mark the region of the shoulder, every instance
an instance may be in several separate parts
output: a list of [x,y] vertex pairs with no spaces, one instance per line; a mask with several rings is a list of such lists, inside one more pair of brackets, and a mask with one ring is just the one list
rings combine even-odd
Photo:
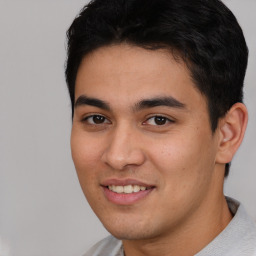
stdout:
[[88,252],[83,255],[84,256],[104,256],[108,255],[109,256],[123,256],[122,244],[121,240],[119,240],[115,238],[112,236],[108,236],[94,245]]
[[256,227],[254,222],[249,216],[243,206],[237,201],[231,198],[226,198],[228,204],[230,209],[234,216],[228,226],[207,246],[200,252],[195,256],[213,256],[217,255],[236,256],[256,256]]

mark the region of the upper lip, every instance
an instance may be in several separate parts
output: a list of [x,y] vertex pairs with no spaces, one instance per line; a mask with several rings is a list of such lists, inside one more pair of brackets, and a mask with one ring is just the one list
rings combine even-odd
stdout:
[[118,186],[135,185],[146,187],[154,187],[154,185],[144,182],[134,179],[124,179],[110,178],[112,179],[107,179],[102,182],[101,185],[104,186],[108,186],[113,185]]

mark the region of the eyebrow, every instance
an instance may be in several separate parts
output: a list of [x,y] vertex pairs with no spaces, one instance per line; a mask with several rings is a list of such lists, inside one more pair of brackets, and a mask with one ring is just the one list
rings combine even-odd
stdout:
[[109,104],[99,99],[88,97],[84,95],[80,95],[82,96],[79,96],[74,105],[75,108],[79,106],[88,105],[97,107],[102,109],[107,110],[108,110],[109,112],[110,108]]
[[183,109],[187,106],[185,104],[170,96],[166,97],[159,97],[148,99],[142,100],[135,105],[135,111],[138,111],[147,108],[151,108],[161,106],[165,106],[175,108]]
[[[148,99],[144,99],[135,104],[134,111],[139,111],[147,108],[151,108],[161,106],[165,106],[175,108],[183,109],[187,106],[185,104],[170,96],[166,97],[157,97]],[[110,105],[104,101],[96,98],[89,97],[85,95],[82,95],[78,97],[78,98],[75,102],[74,106],[75,108],[79,106],[88,105],[97,107],[105,110],[110,111],[111,109]]]

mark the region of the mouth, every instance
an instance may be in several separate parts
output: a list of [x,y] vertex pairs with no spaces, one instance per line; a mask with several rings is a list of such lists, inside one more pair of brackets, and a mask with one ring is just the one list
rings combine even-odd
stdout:
[[106,183],[102,185],[105,196],[109,202],[119,205],[131,205],[136,203],[147,198],[155,188],[155,186],[148,185],[134,180],[118,181],[120,180],[111,180]]
[[115,185],[111,185],[107,186],[109,190],[111,190],[113,192],[120,194],[124,193],[125,194],[137,193],[141,191],[144,191],[150,189],[150,187],[143,186],[137,185],[127,185],[123,186]]

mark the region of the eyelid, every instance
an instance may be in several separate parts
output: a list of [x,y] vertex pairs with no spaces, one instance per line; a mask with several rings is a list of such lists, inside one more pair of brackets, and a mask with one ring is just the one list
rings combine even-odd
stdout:
[[[145,123],[148,122],[150,119],[158,117],[161,117],[166,119],[168,123],[174,123],[175,121],[174,119],[166,116],[167,115],[161,114],[155,114],[153,115],[152,115],[148,117],[147,117],[146,121],[143,122],[143,124],[147,124]],[[166,124],[162,125],[154,125],[157,126],[165,126]]]
[[[109,118],[102,114],[96,113],[89,113],[91,114],[86,114],[86,115],[82,117],[81,122],[85,122],[84,123],[86,122],[90,125],[98,125],[107,124],[111,124],[111,120],[110,122]],[[104,122],[100,124],[89,123],[88,120],[90,118],[96,117],[94,116],[99,116],[105,118]]]

